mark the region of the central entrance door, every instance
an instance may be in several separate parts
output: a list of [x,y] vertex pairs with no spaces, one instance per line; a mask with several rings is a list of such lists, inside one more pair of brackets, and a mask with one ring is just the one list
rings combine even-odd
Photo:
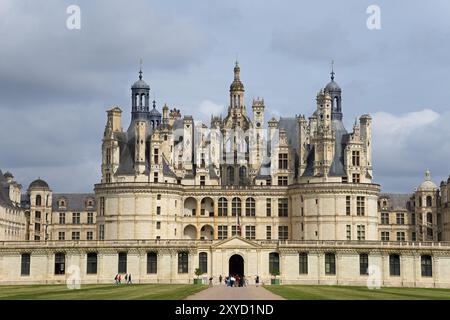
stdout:
[[244,274],[244,261],[243,257],[237,254],[235,254],[231,256],[229,260],[229,275],[239,275],[241,278]]

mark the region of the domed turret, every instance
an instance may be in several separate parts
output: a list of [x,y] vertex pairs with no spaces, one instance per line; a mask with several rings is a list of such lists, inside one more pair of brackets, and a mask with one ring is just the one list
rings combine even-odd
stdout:
[[35,180],[32,182],[30,184],[28,189],[30,190],[35,189],[43,189],[48,190],[50,189],[48,183],[43,180],[39,178],[40,179]]
[[332,120],[342,120],[341,96],[342,91],[338,84],[334,81],[335,76],[334,67],[334,62],[332,61],[331,81],[325,86],[324,91],[330,94],[330,95],[332,99]]
[[139,119],[146,119],[149,111],[149,97],[150,87],[142,78],[142,67],[139,72],[139,79],[131,86],[132,104],[132,120]]
[[435,183],[434,184],[431,180],[431,174],[429,170],[428,169],[425,173],[425,180],[420,185],[417,189],[417,191],[436,191],[438,188]]

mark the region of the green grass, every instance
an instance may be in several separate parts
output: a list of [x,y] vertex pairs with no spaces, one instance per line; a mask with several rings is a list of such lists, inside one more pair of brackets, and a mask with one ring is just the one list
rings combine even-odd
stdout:
[[265,286],[266,289],[289,300],[401,300],[408,299],[406,300],[450,299],[450,289],[426,288],[384,288],[371,290],[366,287],[346,286],[336,286],[292,285],[282,285],[278,286]]
[[64,285],[27,285],[5,286],[0,286],[0,300],[94,300],[179,300],[203,290],[208,286],[198,285],[183,285],[159,284],[127,285],[123,284],[118,286],[113,284],[106,284],[104,285],[82,285],[80,289],[76,290],[70,290]]

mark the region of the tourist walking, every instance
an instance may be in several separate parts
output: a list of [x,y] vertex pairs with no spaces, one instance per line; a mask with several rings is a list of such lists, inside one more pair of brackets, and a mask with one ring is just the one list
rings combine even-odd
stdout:
[[124,279],[125,279],[126,284],[128,280],[128,274],[126,274]]
[[256,286],[258,287],[259,283],[259,276],[257,275],[255,279]]
[[118,278],[118,284],[121,284],[121,276],[119,273]]
[[209,280],[209,286],[212,286],[213,284],[213,277],[210,277]]
[[116,286],[117,285],[119,284],[118,280],[118,276],[120,275],[116,274],[115,278],[114,278]]
[[219,278],[219,282],[221,285],[222,281],[222,275],[220,275]]
[[130,273],[128,276],[128,279],[127,284],[132,284],[131,275]]

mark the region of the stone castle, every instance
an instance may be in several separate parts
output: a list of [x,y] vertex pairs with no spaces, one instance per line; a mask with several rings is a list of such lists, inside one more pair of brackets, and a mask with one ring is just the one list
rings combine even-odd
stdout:
[[164,105],[161,114],[150,100],[150,87],[143,79],[142,69],[131,89],[131,121],[126,131],[122,127],[120,107],[115,106],[108,110],[102,145],[101,181],[95,185],[94,194],[55,194],[43,179],[32,181],[25,195],[11,173],[0,174],[0,242],[0,283],[51,283],[64,281],[70,265],[79,268],[82,282],[110,282],[116,273],[133,273],[138,282],[191,282],[196,267],[209,277],[231,274],[259,275],[267,281],[278,270],[282,283],[364,284],[368,277],[377,277],[382,285],[450,287],[450,247],[446,243],[450,238],[449,212],[450,180],[436,187],[427,170],[424,182],[410,194],[380,194],[380,186],[372,182],[372,118],[363,114],[348,133],[343,124],[342,90],[335,81],[335,72],[331,71],[331,80],[316,96],[316,111],[308,118],[303,115],[266,120],[264,99],[253,99],[250,116],[244,97],[244,85],[240,77],[240,67],[236,61],[233,80],[230,86],[227,115],[212,115],[209,127],[177,109]]

